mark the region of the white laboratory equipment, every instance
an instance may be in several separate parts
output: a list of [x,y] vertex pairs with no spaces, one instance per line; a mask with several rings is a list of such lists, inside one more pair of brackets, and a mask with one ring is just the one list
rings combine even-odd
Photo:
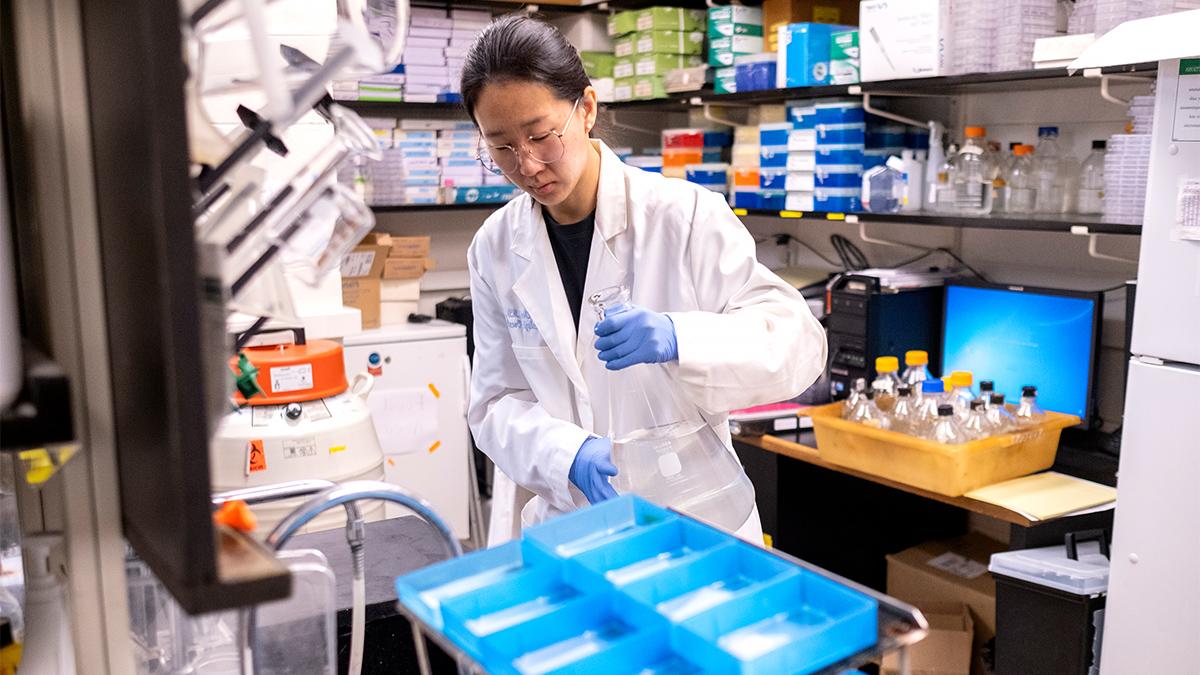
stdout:
[[[469,435],[466,417],[469,389],[470,368],[466,348],[466,328],[459,324],[436,320],[423,324],[403,324],[386,326],[344,338],[346,372],[368,371],[376,381],[369,403],[384,456],[384,480],[412,491],[429,501],[461,540],[468,538],[470,530],[470,471],[474,471],[470,457]],[[389,518],[401,514],[403,508],[389,503],[385,512]]]
[[[256,380],[263,391],[223,417],[213,439],[210,455],[211,479],[214,493],[305,479],[323,479],[339,483],[352,480],[378,480],[383,478],[383,457],[368,405],[375,379],[362,369],[348,383],[341,345],[329,340],[297,341],[293,343],[257,346],[244,349],[250,363],[258,370]],[[302,500],[286,500],[253,506],[261,532],[268,532]],[[326,529],[345,523],[343,514],[329,511],[311,525],[312,530]],[[382,504],[374,503],[364,506],[364,516],[371,521],[383,516]]]

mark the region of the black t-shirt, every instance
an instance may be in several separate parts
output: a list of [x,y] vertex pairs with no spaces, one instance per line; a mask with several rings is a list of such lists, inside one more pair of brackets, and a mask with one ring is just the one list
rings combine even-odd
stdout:
[[595,214],[594,210],[583,220],[573,224],[560,224],[550,214],[548,210],[543,209],[543,215],[547,225],[549,238],[566,295],[577,331],[581,312],[584,288],[595,224]]

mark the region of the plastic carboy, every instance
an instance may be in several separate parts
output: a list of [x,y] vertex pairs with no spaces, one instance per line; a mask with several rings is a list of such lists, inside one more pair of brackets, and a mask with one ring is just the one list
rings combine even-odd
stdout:
[[[660,505],[673,508],[730,531],[736,531],[745,523],[753,508],[755,495],[753,486],[736,458],[696,407],[682,398],[664,364],[640,364],[618,371],[608,371],[609,432],[613,445],[612,459],[619,472],[611,483],[619,493],[633,493]],[[630,302],[630,292],[626,286],[614,286],[595,293],[588,299],[599,319],[626,310]]]

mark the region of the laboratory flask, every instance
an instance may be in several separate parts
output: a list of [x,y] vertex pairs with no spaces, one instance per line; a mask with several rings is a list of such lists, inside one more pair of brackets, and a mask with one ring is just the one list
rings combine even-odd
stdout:
[[[617,371],[605,371],[608,379],[609,417],[608,432],[613,444],[612,459],[619,472],[610,482],[618,492],[635,494],[663,506],[672,508],[730,531],[736,531],[746,522],[754,506],[754,489],[736,457],[695,406],[683,399],[664,364],[639,364]],[[622,285],[601,290],[588,298],[599,320],[629,309],[630,289]]]

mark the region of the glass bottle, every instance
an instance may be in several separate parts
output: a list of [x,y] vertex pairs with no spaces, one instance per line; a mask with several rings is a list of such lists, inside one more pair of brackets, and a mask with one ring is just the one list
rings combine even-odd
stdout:
[[985,137],[986,131],[984,127],[973,126],[966,129],[966,141],[952,161],[953,170],[952,175],[955,199],[955,210],[959,213],[970,215],[985,215],[990,213],[992,205],[992,177],[994,164],[990,153],[987,149]]
[[993,393],[990,397],[990,404],[986,412],[986,418],[991,429],[993,435],[998,434],[1006,433],[1012,430],[1016,427],[1016,420],[1010,412],[1005,404],[1005,395],[998,393]]
[[[901,377],[903,382],[913,387],[919,387],[920,383],[933,378],[928,368],[929,357],[927,352],[923,350],[910,350],[905,353],[905,362],[906,368]],[[919,392],[914,392],[914,394],[919,394]]]
[[[662,506],[671,507],[730,531],[735,531],[745,523],[754,506],[754,488],[731,449],[705,420],[698,409],[680,396],[670,373],[662,364],[640,364],[618,371],[607,371],[609,415],[607,432],[613,443],[612,459],[618,470],[611,483],[619,493],[634,493]],[[599,319],[626,310],[630,303],[630,292],[624,285],[604,289],[590,296],[589,301]]]
[[889,412],[893,404],[897,389],[902,382],[898,373],[899,369],[898,358],[890,356],[876,357],[875,365],[877,376],[873,383],[873,389],[878,389],[876,396],[876,403],[882,411]]
[[886,429],[890,428],[890,422],[887,417],[879,408],[875,402],[875,392],[872,391],[861,397],[853,410],[849,419],[854,422],[877,428]]
[[916,412],[915,406],[916,402],[912,394],[912,389],[908,384],[903,384],[898,387],[895,401],[890,416],[890,426],[891,430],[903,433],[911,433],[913,419]]
[[1077,211],[1082,214],[1103,214],[1104,200],[1104,169],[1106,150],[1106,140],[1093,140],[1092,145],[1092,151],[1081,167],[1077,181],[1077,197],[1076,201]]
[[856,378],[853,383],[844,404],[843,414],[843,418],[849,419],[854,409],[857,405],[861,397],[865,396],[866,392],[866,382],[865,378]]
[[948,404],[942,404],[938,408],[936,421],[929,436],[929,439],[942,444],[959,444],[968,441],[955,417],[953,405]]
[[925,437],[931,431],[937,418],[939,406],[943,403],[944,387],[941,380],[931,379],[921,383],[922,395],[921,400],[914,413],[910,425],[910,434]]
[[935,167],[931,165],[929,169],[932,175],[926,200],[934,211],[952,213],[957,210],[956,203],[954,182],[955,172],[954,159],[958,152],[957,145],[951,144],[944,159]]
[[1021,398],[1016,410],[1014,416],[1018,425],[1023,427],[1036,425],[1042,422],[1045,418],[1045,412],[1037,405],[1037,388],[1034,386],[1025,386],[1022,390]]
[[955,371],[948,377],[950,386],[945,400],[954,407],[956,417],[961,421],[969,414],[971,400],[975,400],[975,395],[972,389],[973,383],[973,374],[969,371]]
[[1035,168],[1033,150],[1032,146],[1020,145],[1015,150],[1015,159],[1009,171],[1006,183],[1006,196],[1005,204],[1007,213],[1032,213],[1036,209],[1038,192],[1041,180]]
[[990,380],[984,380],[979,383],[979,395],[973,400],[980,401],[985,411],[990,405],[990,398],[994,391],[994,382]]
[[976,399],[971,401],[969,411],[966,417],[962,422],[962,433],[970,440],[977,440],[985,438],[991,435],[991,427],[987,420],[986,411],[981,400]]
[[1043,126],[1038,129],[1038,140],[1033,162],[1038,181],[1035,209],[1037,213],[1058,213],[1062,211],[1063,194],[1062,153],[1058,142],[1059,131],[1057,126]]

